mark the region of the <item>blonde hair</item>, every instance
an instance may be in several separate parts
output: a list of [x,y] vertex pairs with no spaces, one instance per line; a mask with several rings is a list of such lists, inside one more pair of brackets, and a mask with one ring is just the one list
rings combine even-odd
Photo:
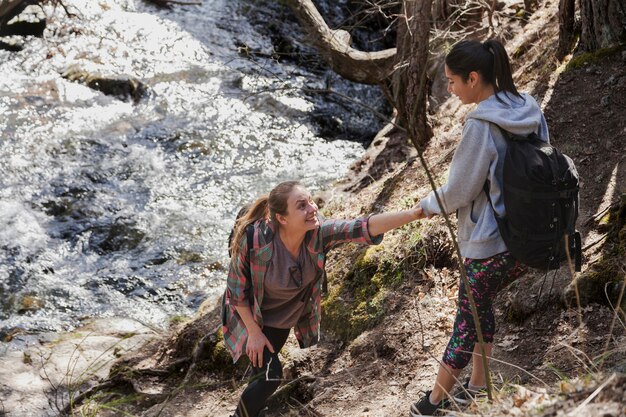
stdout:
[[287,215],[288,200],[289,196],[295,187],[303,185],[298,181],[287,181],[280,183],[271,190],[269,194],[259,197],[249,208],[246,213],[236,220],[234,228],[234,234],[229,249],[230,256],[235,256],[242,238],[244,237],[246,228],[250,225],[261,219],[268,219],[274,221],[277,226],[276,214]]

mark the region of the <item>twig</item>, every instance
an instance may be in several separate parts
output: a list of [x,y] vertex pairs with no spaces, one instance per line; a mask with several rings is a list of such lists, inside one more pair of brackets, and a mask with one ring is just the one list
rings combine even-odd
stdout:
[[584,247],[582,249],[583,252],[596,245],[608,237],[609,233],[607,232],[594,241],[590,243]]
[[94,394],[100,391],[105,389],[112,388],[118,385],[118,381],[109,380],[101,384],[95,386],[80,394],[76,396],[61,410],[60,415],[71,415],[75,407]]
[[578,416],[584,407],[588,404],[611,382],[616,378],[616,373],[614,373],[601,385],[582,403],[572,412],[567,415],[574,416]]
[[[562,342],[559,342],[559,344],[568,349],[576,359],[585,369],[586,373],[592,374],[595,372],[599,372],[599,370],[594,364],[592,359],[586,354],[582,350],[575,348],[572,346]],[[578,353],[586,358],[593,368],[593,370],[588,367],[584,361],[574,353]]]
[[54,1],[53,1],[55,9],[57,5],[60,5],[63,9],[67,16],[70,18],[78,17],[78,15],[70,12],[67,7],[62,0],[56,0]]
[[[613,307],[609,298],[607,294],[607,299],[611,305],[614,312],[613,318],[610,327],[607,339],[605,346],[603,356],[608,351],[609,346],[613,333],[615,323],[618,318],[619,310],[621,310],[621,305],[624,293],[626,286],[626,272],[624,275],[624,279],[617,302],[617,308]],[[605,355],[601,359],[598,367],[601,367],[603,363]],[[605,295],[606,293],[606,284],[605,286]],[[624,323],[621,324],[624,325]]]
[[565,242],[565,249],[567,261],[568,268],[571,275],[572,281],[574,285],[575,292],[578,310],[577,309],[580,329],[583,325],[582,310],[580,299],[580,295],[578,285],[576,278],[576,273],[572,261],[569,249],[570,247],[569,238],[569,234],[564,234]]
[[600,218],[608,211],[612,210],[618,206],[618,202],[617,202],[610,204],[606,207],[600,211],[591,216],[590,218],[586,220],[584,224],[587,225]]
[[396,128],[401,131],[406,132],[406,129],[399,125],[393,120],[379,112],[375,109],[368,105],[352,98],[344,94],[331,89],[313,89],[303,88],[302,90],[306,92],[329,93],[337,96],[349,101],[362,107],[370,111],[378,117],[383,121],[393,125]]
[[547,270],[546,273],[544,275],[537,299],[534,309],[536,311],[540,301],[544,285],[547,278],[548,272]]
[[[424,169],[436,198],[437,202],[446,225],[450,234],[457,257],[461,278],[466,288],[466,294],[470,303],[471,310],[483,361],[484,368],[487,387],[488,400],[493,401],[492,387],[487,359],[480,321],[471,285],[467,276],[463,262],[463,260],[453,227],[437,189],[434,179],[420,148],[416,146],[421,164]],[[414,142],[415,146],[418,144]]]
[[290,396],[291,400],[292,400],[296,402],[300,407],[300,408],[305,410],[307,414],[307,415],[315,417],[322,417],[320,414],[310,408],[309,404],[303,404],[295,398]]
[[550,389],[551,387],[550,385],[538,377],[521,367],[511,363],[501,360],[497,359],[492,356],[491,355],[490,360],[512,367],[523,372],[531,377],[536,380],[542,383],[546,388]]

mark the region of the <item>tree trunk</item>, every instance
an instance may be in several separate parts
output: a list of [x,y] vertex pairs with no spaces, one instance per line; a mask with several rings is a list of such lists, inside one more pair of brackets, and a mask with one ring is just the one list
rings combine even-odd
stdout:
[[626,2],[623,0],[580,0],[581,8],[581,23],[582,27],[581,40],[579,46],[580,50],[585,51],[593,51],[598,49],[605,48],[626,40]]
[[407,129],[409,137],[417,149],[423,149],[432,136],[432,130],[427,118],[427,97],[428,93],[427,76],[427,63],[429,55],[429,39],[432,19],[431,14],[432,0],[405,0],[403,5],[405,20],[398,24],[397,43],[398,52],[396,68],[392,80],[392,92],[398,114],[398,123]]
[[350,46],[351,40],[349,33],[343,30],[334,30],[330,29],[318,11],[312,0],[283,0],[293,11],[301,24],[309,35],[311,40],[327,63],[336,73],[349,80],[366,84],[380,84],[390,76],[395,62],[396,48],[375,52],[365,52],[354,49]]
[[433,19],[437,22],[444,22],[453,15],[456,9],[458,9],[464,2],[461,0],[433,0],[432,13]]
[[487,8],[487,2],[482,2],[479,8],[477,3],[469,2],[466,0],[432,0],[432,16],[435,26],[439,28],[454,27],[458,29],[472,29],[480,26],[484,9]]
[[432,136],[432,131],[427,119],[427,97],[428,93],[427,74],[427,63],[429,55],[429,40],[432,21],[432,0],[404,0],[402,8],[404,18],[398,26],[397,39],[397,48],[376,52],[366,52],[358,51],[350,47],[350,35],[342,30],[331,30],[327,25],[311,0],[283,0],[293,11],[310,36],[313,43],[333,70],[343,77],[356,82],[371,84],[379,84],[391,82],[393,104],[398,113],[398,124],[406,129],[410,138],[419,149],[423,149]]
[[526,16],[530,16],[532,13],[533,0],[524,0],[524,8],[525,14]]
[[559,5],[559,42],[557,50],[557,58],[562,59],[570,52],[574,38],[575,12],[575,0],[560,0]]

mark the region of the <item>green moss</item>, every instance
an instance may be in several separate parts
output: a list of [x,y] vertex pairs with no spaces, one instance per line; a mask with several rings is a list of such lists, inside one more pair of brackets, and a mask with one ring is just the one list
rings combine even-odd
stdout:
[[322,302],[322,328],[338,339],[348,343],[363,332],[379,324],[390,311],[390,305],[397,305],[388,301],[395,290],[405,285],[408,279],[416,279],[417,272],[428,263],[435,264],[441,256],[450,257],[448,253],[440,254],[441,239],[447,239],[447,234],[432,225],[428,226],[418,223],[413,223],[399,228],[387,236],[383,244],[365,248],[354,246],[354,250],[350,251],[351,247],[334,262],[328,270],[328,294]]
[[575,280],[580,294],[582,304],[593,302],[607,303],[607,293],[612,302],[616,299],[625,277],[624,270],[624,259],[626,259],[626,193],[620,196],[620,203],[617,208],[609,212],[608,218],[603,217],[599,222],[609,229],[605,247],[605,251],[600,259]]
[[188,317],[181,315],[175,315],[171,317],[170,316],[169,322],[170,320],[170,325],[175,325],[180,324],[188,320]]
[[592,52],[583,53],[572,58],[568,63],[566,67],[566,71],[567,71],[584,67],[584,66],[592,64],[604,58],[618,53],[622,50],[626,49],[626,43],[622,43],[622,44],[607,48],[600,49]]
[[[383,245],[371,246],[358,252],[353,261],[346,261],[347,270],[337,271],[342,268],[335,268],[329,271],[329,292],[322,304],[322,327],[340,340],[347,342],[352,340],[366,330],[370,329],[379,324],[388,312],[387,303],[390,291],[402,285],[406,277],[405,272],[406,260],[411,258],[412,252],[406,253],[406,246],[402,243],[400,254],[397,247],[390,247]],[[421,236],[412,229],[405,232],[400,240],[413,242],[411,246],[420,242]]]
[[246,356],[244,355],[239,359],[237,363],[233,363],[232,357],[225,344],[221,329],[216,332],[216,341],[217,341],[210,351],[207,358],[202,367],[206,370],[224,375],[240,374],[245,371],[249,363]]

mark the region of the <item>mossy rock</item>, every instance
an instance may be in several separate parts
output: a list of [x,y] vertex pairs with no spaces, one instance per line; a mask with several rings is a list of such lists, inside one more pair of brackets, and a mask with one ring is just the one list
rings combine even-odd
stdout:
[[618,53],[623,50],[626,50],[626,43],[623,43],[612,47],[600,49],[595,51],[591,52],[582,53],[573,57],[567,64],[565,70],[567,71],[582,68],[588,65],[590,65],[602,60],[604,58]]
[[125,219],[116,219],[114,223],[94,226],[89,229],[92,232],[89,239],[90,246],[94,247],[98,253],[103,254],[121,251],[130,251],[136,249],[146,236],[145,232],[141,230],[133,220]]
[[[176,258],[177,264],[181,265],[185,265],[191,263],[199,263],[204,261],[204,257],[201,253],[190,251],[192,250],[182,249]],[[217,265],[221,266],[219,263]],[[216,267],[212,269],[217,269]]]
[[126,100],[131,99],[136,104],[139,100],[147,95],[148,90],[145,84],[136,78],[131,76],[106,76],[101,74],[88,72],[75,67],[71,67],[62,74],[62,77],[70,81],[79,82],[93,89],[101,92],[106,95],[110,95],[122,100]]
[[322,303],[322,328],[330,334],[343,342],[350,342],[362,333],[378,325],[389,312],[397,305],[389,300],[394,291],[407,283],[408,279],[420,279],[418,271],[431,264],[437,267],[450,266],[454,263],[453,246],[449,240],[447,232],[440,224],[430,224],[426,227],[417,224],[399,227],[399,234],[394,236],[389,242],[352,252],[357,254],[351,260],[346,253],[341,258],[346,258],[339,267],[331,268],[328,275],[329,292]]
[[380,323],[388,311],[387,302],[389,291],[401,285],[405,279],[405,271],[401,264],[405,257],[396,253],[382,245],[368,247],[361,251],[354,261],[350,265],[348,272],[344,274],[330,272],[329,277],[329,293],[322,303],[322,328],[341,341],[348,342]]
[[[569,285],[564,294],[565,302],[569,305],[576,305],[577,301],[574,285],[578,287],[581,306],[594,302],[606,304],[608,300],[613,304],[615,303],[625,279],[626,253],[626,194],[622,194],[619,203],[615,209],[610,211],[609,217],[607,222],[608,234],[604,249],[604,253],[601,259],[595,263],[586,271],[580,275]],[[626,306],[626,300],[622,300],[622,307]]]

